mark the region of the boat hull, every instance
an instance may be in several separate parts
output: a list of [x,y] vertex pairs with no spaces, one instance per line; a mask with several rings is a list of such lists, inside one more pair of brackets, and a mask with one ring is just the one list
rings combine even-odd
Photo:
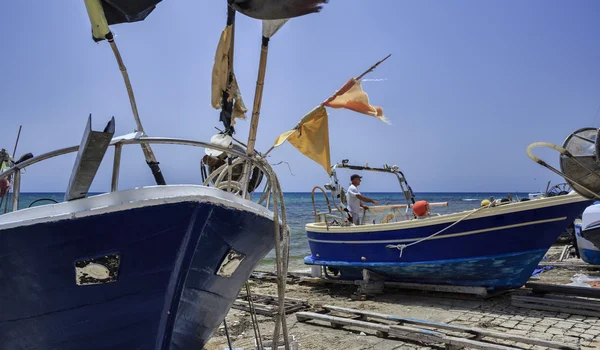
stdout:
[[589,264],[596,265],[600,265],[600,250],[590,241],[582,236],[582,223],[576,221],[575,226],[575,233],[577,248],[580,256],[583,261]]
[[199,191],[198,196],[162,197],[154,192],[153,201],[138,190],[134,194],[139,200],[128,201],[126,194],[118,193],[121,204],[100,209],[89,209],[73,214],[72,218],[24,225],[7,224],[3,230],[0,220],[0,272],[3,282],[0,288],[0,341],[6,349],[201,349],[224,319],[234,300],[256,265],[274,247],[273,220],[221,191],[195,188],[179,188],[179,192]]
[[[331,227],[329,232],[322,230],[309,230],[316,225],[307,224],[307,234],[312,255],[305,258],[305,264],[328,266],[342,273],[340,278],[360,279],[360,270],[366,269],[382,274],[389,280],[407,282],[454,285],[481,286],[491,289],[519,288],[526,282],[546,252],[562,232],[583,210],[590,202],[576,195],[570,195],[565,198],[545,199],[509,204],[504,207],[486,209],[448,228],[446,228],[467,214],[453,214],[450,218],[436,217],[402,223],[356,226],[347,228]],[[396,248],[430,236],[446,227],[442,233],[401,250]]]

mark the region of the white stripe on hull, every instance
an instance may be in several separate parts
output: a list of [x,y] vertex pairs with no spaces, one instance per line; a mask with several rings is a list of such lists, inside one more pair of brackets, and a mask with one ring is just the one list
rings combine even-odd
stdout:
[[[448,238],[471,235],[476,234],[500,230],[546,223],[561,221],[566,220],[567,216],[550,219],[533,221],[517,224],[508,225],[489,228],[456,233],[433,237],[427,240],[445,239]],[[413,242],[423,238],[424,237],[417,237],[417,238],[389,240],[355,240],[351,241],[331,240],[308,239],[309,241],[321,243],[348,244],[378,244],[401,243]]]

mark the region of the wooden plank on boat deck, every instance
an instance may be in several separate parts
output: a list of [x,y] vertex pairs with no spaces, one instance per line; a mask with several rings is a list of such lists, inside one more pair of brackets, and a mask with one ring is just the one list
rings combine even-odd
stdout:
[[592,300],[579,299],[577,300],[569,300],[564,298],[544,297],[524,296],[520,296],[514,295],[511,299],[531,303],[539,303],[568,308],[583,309],[600,312],[600,302]]
[[480,336],[490,337],[508,340],[527,344],[536,345],[558,349],[579,349],[575,346],[553,341],[549,341],[511,334],[491,331],[485,329],[430,321],[383,314],[328,305],[321,307],[329,311],[334,311],[374,318],[379,319],[398,322],[407,323],[436,328],[449,330],[457,332],[463,332]]
[[600,298],[600,288],[593,288],[573,286],[550,284],[534,283],[530,282],[525,284],[525,287],[532,289],[533,292],[538,293],[556,293],[568,295],[573,295],[585,297]]

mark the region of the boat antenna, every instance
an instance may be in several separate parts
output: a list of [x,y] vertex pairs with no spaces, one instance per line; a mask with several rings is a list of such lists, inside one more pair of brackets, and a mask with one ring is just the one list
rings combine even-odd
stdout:
[[15,144],[13,151],[12,157],[13,159],[14,160],[20,136],[20,135],[22,128],[22,124],[21,126],[20,124],[19,129]]
[[[128,94],[133,114],[137,127],[137,131],[141,132],[145,135],[144,130],[139,115],[130,79],[122,58],[115,41],[113,34],[109,29],[102,5],[99,0],[84,0],[92,26],[93,39],[96,41],[107,40],[110,45],[123,77],[124,82],[127,89]],[[147,163],[151,170],[157,184],[162,185],[166,184],[158,162],[149,144],[145,143],[140,144]]]

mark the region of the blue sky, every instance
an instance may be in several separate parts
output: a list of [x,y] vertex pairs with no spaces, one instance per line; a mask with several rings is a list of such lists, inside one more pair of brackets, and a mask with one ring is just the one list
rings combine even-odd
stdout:
[[[330,0],[321,13],[290,20],[272,39],[257,145],[258,150],[267,150],[279,134],[290,129],[307,112],[345,83],[390,52],[392,57],[367,78],[386,80],[362,84],[373,104],[382,106],[392,126],[353,111],[329,110],[332,163],[348,157],[354,163],[374,165],[398,164],[415,191],[533,191],[545,188],[546,181],[561,182],[560,178],[530,160],[524,151],[531,142],[546,141],[561,144],[567,135],[580,127],[599,126],[600,87],[599,2],[592,0],[568,1],[458,1]],[[78,144],[90,112],[97,130],[115,115],[118,135],[133,131],[135,127],[123,81],[107,42],[93,43],[83,1],[23,1],[5,3],[0,15],[3,38],[0,60],[0,146],[12,150],[19,125],[23,125],[18,153],[36,153]],[[144,22],[111,26],[131,77],[144,128],[149,135],[209,140],[218,125],[218,112],[210,107],[210,78],[215,48],[226,18],[225,1],[164,0]],[[235,70],[247,105],[251,108],[259,59],[261,22],[238,14],[235,55]],[[320,167],[287,144],[272,152],[271,162],[288,161],[292,175],[285,164],[275,166],[285,191],[308,191],[327,182],[327,175]],[[154,148],[168,183],[196,183],[200,181],[199,162],[203,152],[169,145]],[[65,191],[75,156],[68,156],[31,167],[23,177],[24,191]],[[154,184],[139,147],[128,146],[125,150],[120,188]],[[367,173],[361,187],[363,191],[397,191],[395,179]],[[112,150],[91,189],[98,192],[109,189]],[[236,137],[246,141],[250,120],[238,122]],[[551,152],[537,152],[555,166],[559,155]]]

